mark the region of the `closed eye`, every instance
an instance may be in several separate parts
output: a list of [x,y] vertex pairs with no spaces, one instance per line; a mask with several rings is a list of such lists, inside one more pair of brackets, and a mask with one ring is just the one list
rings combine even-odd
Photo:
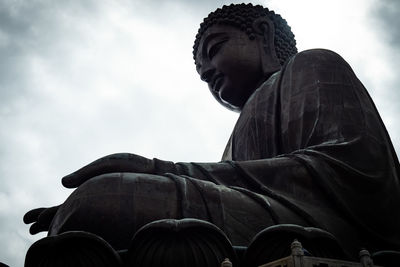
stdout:
[[214,44],[212,44],[207,53],[208,54],[208,58],[211,60],[218,52],[222,46],[227,40],[228,42],[228,38],[224,39],[223,39],[219,41]]

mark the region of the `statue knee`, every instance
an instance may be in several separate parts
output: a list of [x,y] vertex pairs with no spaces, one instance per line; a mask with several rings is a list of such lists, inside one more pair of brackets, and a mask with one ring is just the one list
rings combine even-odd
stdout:
[[95,177],[87,181],[75,190],[60,207],[55,216],[49,230],[49,235],[55,235],[69,231],[87,231],[98,235],[107,241],[115,248],[121,248],[126,247],[134,233],[141,227],[150,222],[161,219],[176,218],[177,214],[177,200],[174,193],[176,189],[175,183],[166,177],[146,174],[124,173],[112,173]]

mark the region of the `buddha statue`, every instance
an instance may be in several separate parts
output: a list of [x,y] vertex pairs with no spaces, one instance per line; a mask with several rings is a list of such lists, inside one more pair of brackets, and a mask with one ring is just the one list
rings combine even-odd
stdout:
[[288,229],[292,226],[317,229],[330,233],[349,258],[356,258],[359,250],[364,247],[373,252],[381,250],[400,250],[400,204],[399,163],[388,134],[371,98],[346,61],[333,51],[318,49],[297,52],[294,36],[286,22],[280,15],[260,6],[240,4],[221,7],[209,15],[200,26],[194,45],[193,54],[197,71],[217,101],[227,108],[241,113],[220,162],[200,163],[177,163],[156,159],[148,159],[135,154],[119,153],[101,158],[63,178],[63,186],[77,189],[59,206],[32,210],[25,215],[24,222],[33,223],[30,229],[32,234],[47,230],[49,237],[72,231],[84,231],[102,238],[116,250],[126,249],[135,233],[144,226],[155,221],[173,219],[194,219],[212,224],[222,231],[235,247],[248,247],[257,234],[266,229]]

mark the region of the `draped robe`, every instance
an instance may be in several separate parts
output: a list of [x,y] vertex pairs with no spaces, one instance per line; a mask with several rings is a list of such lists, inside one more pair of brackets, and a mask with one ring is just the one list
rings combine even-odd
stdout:
[[[303,187],[295,174],[282,173],[274,168],[276,181],[272,182],[268,168],[265,173],[259,172],[252,176],[270,189],[294,201],[301,199],[299,206],[318,221],[319,211],[306,205],[315,205],[314,201],[325,203],[323,209],[329,210],[341,217],[358,232],[362,242],[376,242],[376,246],[383,248],[391,247],[385,243],[400,245],[400,206],[399,163],[388,134],[374,104],[367,92],[350,67],[340,56],[331,51],[318,49],[301,52],[293,57],[286,66],[267,81],[255,92],[246,104],[234,129],[223,158],[238,161],[243,161],[281,157],[291,161],[296,161],[306,168],[314,187],[306,194],[315,195],[315,199],[308,199],[293,191],[287,190],[288,185],[280,185],[287,183],[295,187]],[[327,229],[346,240],[347,232],[339,233],[341,229],[335,229],[335,221],[318,222],[319,226]]]
[[[85,230],[93,232],[101,236],[117,248],[123,248],[137,229],[153,220],[167,218],[196,218],[210,221],[223,230],[235,245],[247,245],[257,232],[271,225],[288,223],[321,228],[333,234],[345,249],[354,255],[361,246],[373,250],[400,249],[400,202],[399,163],[387,132],[369,95],[350,67],[339,55],[327,50],[316,49],[298,53],[287,62],[280,71],[274,74],[253,93],[243,108],[224,153],[223,160],[217,163],[173,163],[154,159],[158,170],[153,174],[122,173],[102,175],[89,180],[78,188],[59,209],[49,230],[49,236],[70,230]],[[97,217],[95,227],[90,217]]]

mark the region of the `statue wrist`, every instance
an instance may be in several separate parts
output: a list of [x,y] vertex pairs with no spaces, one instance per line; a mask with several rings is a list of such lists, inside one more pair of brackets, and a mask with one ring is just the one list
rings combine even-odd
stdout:
[[154,173],[159,175],[167,173],[179,174],[178,173],[177,167],[175,163],[171,161],[166,161],[155,158],[153,158],[153,163]]

